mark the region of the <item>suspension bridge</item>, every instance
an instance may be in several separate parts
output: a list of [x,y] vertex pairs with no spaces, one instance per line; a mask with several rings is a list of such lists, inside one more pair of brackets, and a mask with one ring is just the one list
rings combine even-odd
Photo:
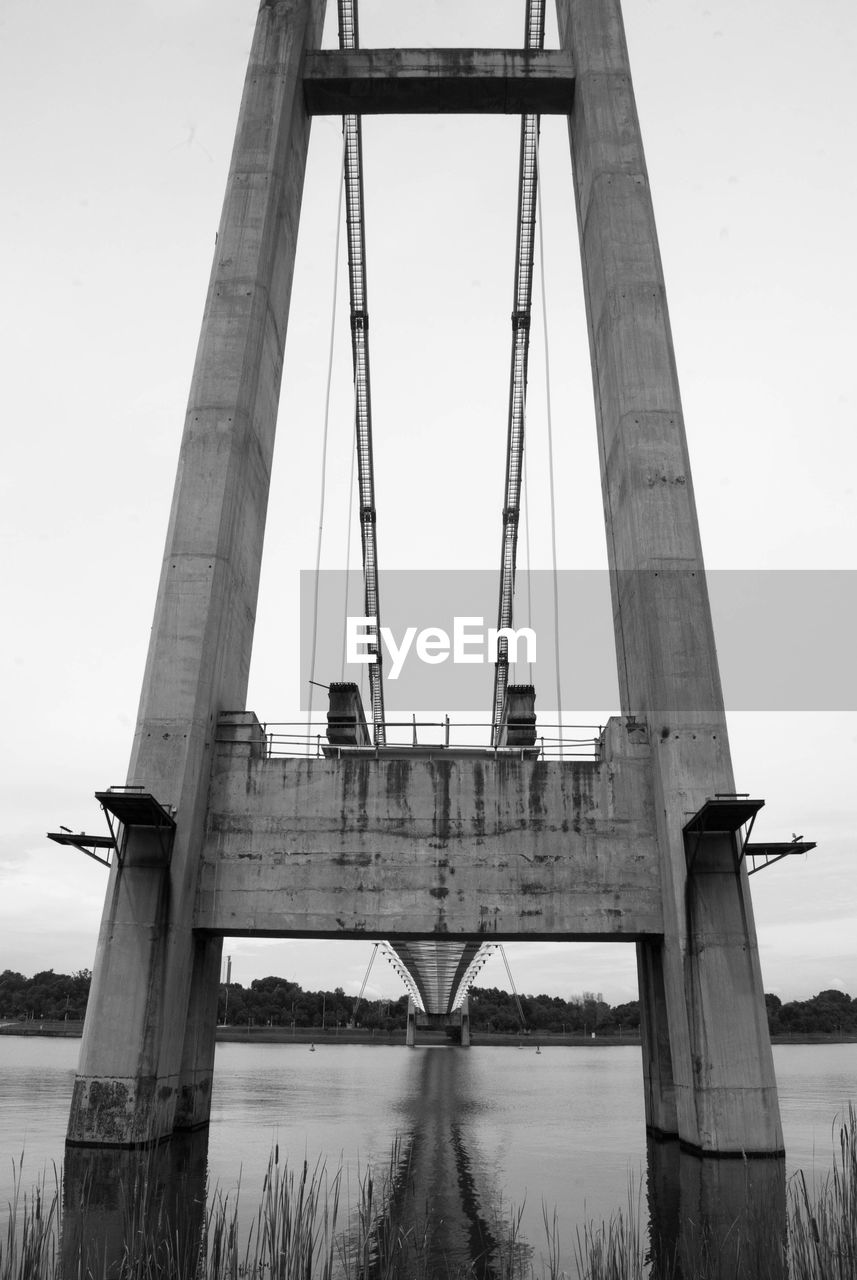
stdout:
[[[636,945],[640,990],[646,1118],[650,1131],[718,1156],[779,1155],[782,1138],[748,879],[748,863],[800,851],[750,842],[762,801],[735,789],[656,233],[618,0],[557,0],[559,49],[545,49],[544,0],[525,3],[519,49],[362,49],[356,0],[338,2],[339,48],[321,49],[325,0],[262,0],[250,59],[192,385],[128,783],[96,793],[111,825],[109,838],[53,834],[110,862],[110,877],[67,1139],[71,1145],[145,1146],[209,1120],[222,941],[229,936],[385,939],[412,997],[413,1019],[466,1019],[466,995],[490,944],[519,939],[625,941]],[[482,742],[453,735],[445,721],[433,739],[389,733],[381,645],[370,642],[368,703],[353,682],[333,682],[324,725],[274,726],[246,709],[246,691],[305,163],[313,116],[341,115],[357,475],[365,612],[380,628],[379,539],[371,394],[362,119],[371,113],[463,112],[521,116],[505,480],[498,502],[502,516],[494,687]],[[587,310],[622,712],[592,730],[538,726],[533,686],[509,683],[508,630],[513,626],[539,185],[539,120],[548,113],[567,117]]]

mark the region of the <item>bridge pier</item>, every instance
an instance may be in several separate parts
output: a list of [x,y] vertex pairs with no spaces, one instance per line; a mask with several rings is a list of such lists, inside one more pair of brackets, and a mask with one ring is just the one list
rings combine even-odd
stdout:
[[427,1014],[417,1008],[413,998],[408,996],[407,1011],[406,1047],[413,1048],[417,1043],[417,1033],[419,1028],[434,1030],[452,1028],[459,1028],[461,1048],[471,1048],[470,1034],[469,1001],[465,998],[459,1008],[447,1014]]

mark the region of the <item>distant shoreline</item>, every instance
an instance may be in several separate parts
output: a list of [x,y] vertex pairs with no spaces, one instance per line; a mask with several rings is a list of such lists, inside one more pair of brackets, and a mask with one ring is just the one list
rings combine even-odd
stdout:
[[[305,1028],[266,1026],[217,1026],[217,1042],[266,1044],[273,1043],[313,1044],[326,1047],[347,1044],[403,1046],[405,1030],[372,1033],[368,1030]],[[619,1035],[590,1036],[532,1031],[524,1034],[491,1033],[476,1031],[471,1034],[473,1047],[515,1046],[528,1047],[604,1047],[641,1046],[640,1035]],[[79,1021],[47,1020],[0,1023],[0,1036],[11,1036],[59,1038],[81,1038],[83,1024]],[[820,1033],[788,1036],[771,1036],[772,1044],[828,1045],[832,1044],[857,1043],[857,1035],[829,1035]],[[441,1045],[450,1042],[443,1032],[417,1030],[417,1045]]]

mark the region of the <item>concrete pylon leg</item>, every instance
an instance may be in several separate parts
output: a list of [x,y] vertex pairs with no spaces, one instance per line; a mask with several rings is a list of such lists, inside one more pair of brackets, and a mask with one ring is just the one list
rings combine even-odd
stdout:
[[592,368],[622,710],[646,728],[653,756],[654,803],[664,911],[664,944],[646,944],[640,951],[648,1115],[654,1129],[675,1124],[676,1135],[691,1148],[725,1154],[782,1152],[782,1137],[746,868],[738,865],[732,836],[702,851],[691,876],[682,828],[710,797],[735,791],[660,256],[619,0],[556,0],[560,41],[573,55],[576,81],[569,126]]
[[416,1007],[412,998],[408,996],[407,1014],[406,1047],[415,1047],[416,1043]]
[[460,1007],[461,1023],[461,1046],[464,1048],[469,1048],[471,1044],[470,1033],[469,999],[466,996]]
[[305,50],[319,45],[326,0],[264,0],[259,9],[189,401],[128,781],[174,810],[176,827],[167,866],[154,864],[140,829],[127,828],[109,882],[68,1133],[68,1142],[144,1146],[166,1137],[176,1124],[202,1124],[207,1114],[216,1001],[217,943],[195,941],[192,923],[216,723],[220,711],[245,705],[282,366],[309,130],[303,97],[302,68]]
[[637,944],[637,958],[646,1123],[649,1132],[659,1135],[675,1135],[678,1131],[678,1124],[666,1002],[664,989],[662,944],[646,941]]
[[216,1040],[216,1028],[222,954],[222,937],[203,936],[194,939],[194,955],[177,1104],[174,1125],[175,1129],[195,1129],[209,1121]]

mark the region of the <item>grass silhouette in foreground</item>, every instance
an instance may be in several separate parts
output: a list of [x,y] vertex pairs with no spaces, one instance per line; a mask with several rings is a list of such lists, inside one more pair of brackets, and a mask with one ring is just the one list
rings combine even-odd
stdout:
[[63,1222],[61,1177],[56,1168],[27,1194],[22,1189],[23,1156],[18,1165],[5,1235],[0,1241],[0,1280],[252,1280],[458,1280],[466,1276],[503,1280],[570,1279],[589,1280],[718,1280],[744,1276],[751,1280],[852,1280],[857,1276],[857,1114],[851,1106],[841,1125],[832,1169],[813,1194],[800,1171],[788,1181],[785,1232],[776,1215],[752,1229],[727,1229],[725,1247],[708,1236],[701,1224],[688,1224],[676,1257],[651,1257],[642,1192],[629,1188],[628,1204],[604,1223],[591,1222],[576,1233],[571,1256],[574,1272],[561,1271],[561,1245],[557,1214],[544,1209],[545,1236],[537,1269],[532,1248],[520,1239],[520,1211],[496,1226],[492,1253],[463,1269],[437,1260],[430,1204],[418,1211],[408,1177],[408,1153],[397,1143],[381,1176],[366,1169],[358,1179],[355,1205],[343,1204],[343,1171],[330,1175],[323,1165],[287,1167],[276,1148],[270,1158],[260,1203],[248,1228],[239,1227],[238,1201],[215,1191],[204,1205],[184,1202],[179,1223],[171,1219],[164,1197],[154,1192],[145,1175],[118,1190],[120,1236],[110,1245],[98,1209],[82,1205]]

